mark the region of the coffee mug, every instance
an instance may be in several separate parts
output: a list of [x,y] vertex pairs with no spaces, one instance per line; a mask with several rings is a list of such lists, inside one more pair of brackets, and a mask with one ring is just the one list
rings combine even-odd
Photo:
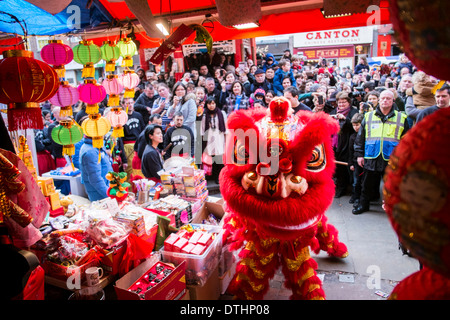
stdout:
[[87,285],[90,286],[95,286],[99,284],[100,280],[100,279],[103,275],[103,269],[99,267],[91,267],[85,270]]

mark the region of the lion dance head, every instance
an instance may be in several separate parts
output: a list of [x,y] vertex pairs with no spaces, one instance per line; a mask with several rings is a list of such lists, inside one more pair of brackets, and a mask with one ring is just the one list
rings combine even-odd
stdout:
[[267,235],[283,239],[294,239],[306,229],[316,225],[332,202],[335,187],[332,178],[335,168],[333,151],[331,145],[331,136],[339,130],[338,123],[328,115],[322,112],[318,113],[303,111],[294,114],[289,101],[283,97],[276,97],[271,102],[267,110],[236,111],[228,118],[228,126],[230,133],[227,138],[226,149],[224,157],[225,166],[220,175],[221,192],[229,210],[238,214]]

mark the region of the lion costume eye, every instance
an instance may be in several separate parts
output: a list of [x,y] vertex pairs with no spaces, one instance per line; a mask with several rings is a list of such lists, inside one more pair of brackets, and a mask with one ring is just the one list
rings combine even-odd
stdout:
[[234,163],[237,165],[244,165],[248,163],[249,158],[249,154],[246,148],[244,143],[243,143],[239,140],[238,139],[235,143],[234,154]]
[[307,162],[307,170],[313,172],[318,172],[324,169],[326,165],[326,159],[325,154],[324,147],[321,143],[321,145],[317,145],[314,149],[312,153],[311,159]]

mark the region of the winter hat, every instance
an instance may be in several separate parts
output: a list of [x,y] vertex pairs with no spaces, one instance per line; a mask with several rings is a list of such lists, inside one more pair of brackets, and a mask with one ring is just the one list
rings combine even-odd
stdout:
[[257,96],[263,96],[264,98],[265,94],[265,91],[261,88],[259,88],[255,90],[254,94],[255,98]]
[[255,75],[261,74],[265,74],[264,70],[263,70],[259,68],[259,69],[256,70],[254,74]]

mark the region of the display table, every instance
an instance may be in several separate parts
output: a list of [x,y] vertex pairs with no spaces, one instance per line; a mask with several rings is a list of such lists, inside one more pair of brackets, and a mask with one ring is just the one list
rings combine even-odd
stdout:
[[71,194],[76,195],[87,198],[88,196],[85,190],[84,186],[81,182],[81,174],[75,175],[77,176],[57,175],[53,175],[48,172],[42,175],[42,177],[44,177],[48,178],[49,177],[54,179],[52,180],[66,180],[70,182],[70,186]]

